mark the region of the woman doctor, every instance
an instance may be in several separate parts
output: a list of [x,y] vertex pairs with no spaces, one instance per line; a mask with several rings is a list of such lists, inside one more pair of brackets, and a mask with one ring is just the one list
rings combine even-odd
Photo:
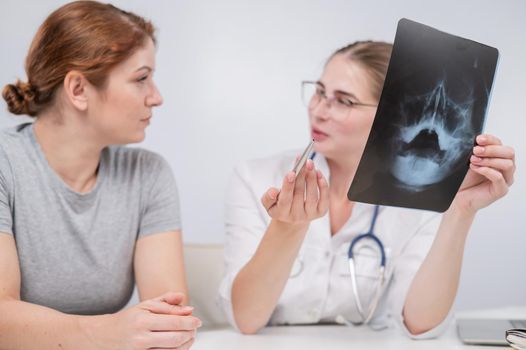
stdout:
[[[227,199],[225,256],[226,274],[220,288],[220,301],[231,323],[243,333],[253,334],[266,325],[321,323],[367,323],[375,329],[397,324],[408,336],[421,338],[437,336],[443,328],[456,295],[466,237],[477,211],[504,196],[512,183],[515,167],[513,149],[503,145],[497,137],[485,134],[477,136],[468,173],[450,208],[442,215],[425,211],[380,206],[373,232],[384,245],[386,260],[384,275],[378,272],[378,251],[359,244],[353,249],[356,274],[351,276],[348,254],[350,243],[357,236],[370,230],[376,206],[348,201],[346,194],[356,170],[372,124],[393,45],[380,42],[356,42],[335,52],[328,60],[319,81],[312,83],[314,93],[307,103],[312,137],[316,154],[297,175],[291,169],[299,152],[290,152],[263,159],[248,161],[235,169]],[[379,302],[374,302],[380,288]]]

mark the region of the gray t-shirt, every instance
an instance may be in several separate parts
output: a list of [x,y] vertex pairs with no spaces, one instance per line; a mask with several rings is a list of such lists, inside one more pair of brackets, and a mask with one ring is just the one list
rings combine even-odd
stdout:
[[0,131],[0,232],[10,234],[15,238],[21,272],[21,300],[50,307],[63,312],[75,314],[99,314],[116,312],[129,301],[134,286],[133,259],[136,240],[151,234],[181,229],[178,196],[175,181],[168,164],[161,156],[143,149],[111,146],[102,150],[96,185],[89,193],[80,194],[72,190],[49,165],[35,136],[32,124],[25,124]]

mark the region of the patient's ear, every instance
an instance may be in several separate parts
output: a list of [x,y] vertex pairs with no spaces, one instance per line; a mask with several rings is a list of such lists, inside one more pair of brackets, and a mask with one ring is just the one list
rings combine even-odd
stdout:
[[83,74],[77,71],[69,71],[64,79],[63,88],[65,97],[69,104],[75,108],[80,111],[86,111],[88,107],[88,91],[92,86],[87,80]]

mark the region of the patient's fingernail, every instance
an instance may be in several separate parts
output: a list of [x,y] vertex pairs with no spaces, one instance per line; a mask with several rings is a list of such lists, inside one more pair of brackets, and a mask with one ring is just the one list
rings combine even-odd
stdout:
[[289,174],[287,176],[287,180],[292,183],[293,182],[294,182],[295,177],[295,173],[293,172],[289,172]]
[[471,161],[478,162],[479,162],[483,159],[482,158],[472,155],[471,157]]
[[479,135],[478,137],[478,141],[481,142],[483,142],[487,140],[486,136],[482,135]]

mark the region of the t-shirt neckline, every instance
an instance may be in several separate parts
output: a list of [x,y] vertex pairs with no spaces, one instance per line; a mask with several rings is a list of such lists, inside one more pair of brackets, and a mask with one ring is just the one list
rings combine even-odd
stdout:
[[107,147],[102,150],[100,157],[96,182],[90,191],[85,193],[81,193],[73,190],[51,166],[48,161],[36,137],[33,122],[28,127],[28,132],[30,140],[36,150],[38,157],[42,163],[47,174],[56,188],[78,198],[87,199],[95,196],[102,185],[106,177],[106,169],[107,169],[105,159],[107,155]]

